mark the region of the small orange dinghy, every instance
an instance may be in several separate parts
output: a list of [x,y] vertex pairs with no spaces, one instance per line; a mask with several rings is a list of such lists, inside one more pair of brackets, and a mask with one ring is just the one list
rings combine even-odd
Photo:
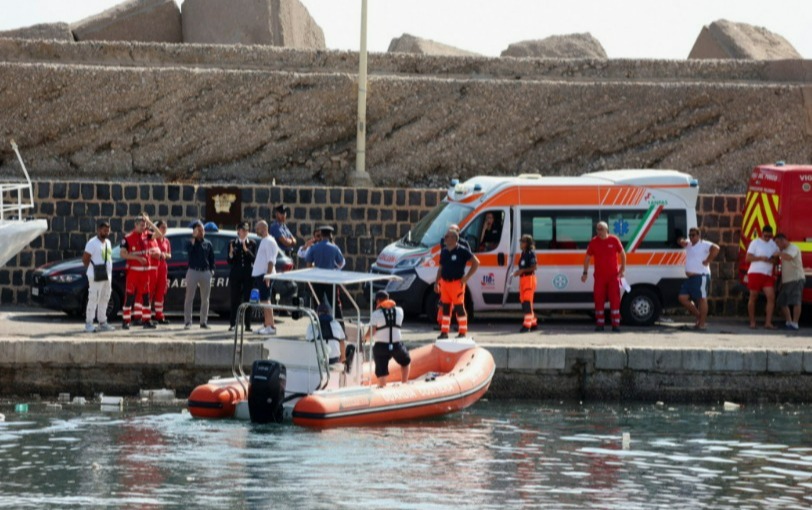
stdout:
[[[310,308],[246,302],[239,307],[232,362],[232,378],[213,379],[193,390],[188,399],[189,413],[196,418],[226,418],[249,419],[259,423],[291,421],[298,425],[312,427],[354,426],[424,418],[462,410],[479,400],[488,389],[495,371],[493,356],[470,338],[443,340],[411,350],[410,380],[406,383],[390,383],[383,388],[377,387],[370,344],[363,341],[367,327],[361,319],[360,310],[344,285],[353,284],[367,285],[371,294],[375,282],[397,280],[398,276],[315,269],[307,269],[265,276],[270,279],[280,279],[300,284],[329,284],[341,289],[356,312],[356,319],[348,318],[346,304],[343,326],[347,338],[346,343],[355,348],[355,356],[347,355],[348,363],[329,364],[329,356],[316,313]],[[263,341],[264,357],[253,361],[250,377],[243,370],[244,337],[242,317],[254,308],[291,311],[291,317],[303,317],[310,335],[269,337]],[[389,380],[401,380],[401,368],[393,359],[389,365]]]
[[[494,373],[495,364],[491,354],[470,340],[436,342],[411,351],[411,379],[407,384],[391,383],[382,389],[372,385],[331,390],[319,391],[300,399],[293,408],[292,416],[294,424],[313,427],[327,427],[361,425],[423,418],[440,415],[462,410],[480,399],[487,391]],[[400,366],[392,360],[389,367],[390,376],[394,381],[400,378]],[[366,380],[373,381],[371,364],[365,364]]]

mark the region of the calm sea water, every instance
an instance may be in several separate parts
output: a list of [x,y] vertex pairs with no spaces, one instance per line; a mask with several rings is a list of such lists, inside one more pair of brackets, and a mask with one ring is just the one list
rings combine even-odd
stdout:
[[[197,421],[177,407],[139,407],[132,403],[124,413],[102,413],[96,405],[77,409],[47,410],[44,405],[32,406],[27,414],[16,414],[12,405],[0,406],[7,420],[0,423],[0,508],[347,508],[351,507],[378,508],[635,508],[812,508],[812,406],[764,405],[724,413],[720,407],[601,404],[582,405],[554,402],[480,402],[467,412],[408,425],[315,431],[289,426],[259,426],[237,421]],[[629,433],[628,449],[623,449],[622,433]]]

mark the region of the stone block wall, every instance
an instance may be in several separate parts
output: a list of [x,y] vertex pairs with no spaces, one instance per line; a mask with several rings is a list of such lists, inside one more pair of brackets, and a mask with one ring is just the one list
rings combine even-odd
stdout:
[[[110,219],[114,243],[120,241],[123,232],[132,228],[132,218],[145,211],[152,219],[164,219],[170,227],[186,226],[192,220],[206,217],[206,185],[156,183],[126,184],[103,182],[72,182],[40,181],[34,183],[35,207],[33,216],[49,220],[49,230],[0,269],[0,305],[30,304],[30,286],[33,270],[43,264],[81,255],[87,240],[94,235],[96,222],[101,218]],[[243,218],[247,220],[272,219],[271,211],[274,206],[283,203],[290,208],[289,225],[298,237],[309,237],[318,225],[328,224],[336,227],[336,243],[346,256],[348,270],[368,271],[378,254],[386,245],[403,236],[427,212],[442,200],[446,190],[421,189],[265,186],[240,185]],[[698,204],[698,220],[706,238],[721,245],[721,253],[712,268],[714,278],[710,310],[713,315],[736,315],[744,311],[740,296],[735,292],[736,262],[744,197],[740,195],[701,195]]]

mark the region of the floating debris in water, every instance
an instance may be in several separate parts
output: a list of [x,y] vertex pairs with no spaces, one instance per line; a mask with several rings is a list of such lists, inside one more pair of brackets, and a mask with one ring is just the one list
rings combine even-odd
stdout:
[[102,395],[100,399],[101,409],[104,411],[119,411],[123,409],[123,404],[124,400],[123,397],[111,396],[106,396]]
[[622,435],[622,449],[627,451],[630,447],[630,433],[626,432],[625,431]]
[[663,407],[664,406],[664,402],[662,401],[657,401],[655,405],[659,407]]
[[723,409],[726,411],[736,411],[740,410],[741,406],[740,404],[725,401],[723,405]]
[[18,413],[27,413],[29,409],[27,403],[22,403],[24,404],[16,404],[15,407],[15,412]]
[[63,403],[70,403],[71,400],[70,393],[59,393],[58,398],[58,402]]
[[85,405],[87,401],[84,397],[81,397],[77,396],[72,399],[71,403],[74,405]]
[[4,422],[5,420],[5,415],[1,413],[0,414],[0,422]]
[[167,389],[140,390],[140,396],[142,400],[146,399],[154,401],[170,401],[175,399],[175,390]]
[[58,403],[46,403],[46,410],[52,411],[57,410],[61,410],[62,408],[62,404]]

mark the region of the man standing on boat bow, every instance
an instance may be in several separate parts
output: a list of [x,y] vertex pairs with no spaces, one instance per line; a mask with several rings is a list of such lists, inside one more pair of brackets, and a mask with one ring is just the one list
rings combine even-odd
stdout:
[[[370,317],[371,332],[374,341],[373,352],[373,358],[375,362],[375,374],[377,378],[378,387],[382,388],[386,386],[389,373],[388,368],[389,361],[393,358],[401,366],[402,378],[402,383],[407,383],[409,379],[411,359],[407,350],[401,340],[401,328],[404,316],[403,309],[390,299],[386,291],[381,290],[376,293],[376,309]],[[371,335],[368,331],[367,338]]]

